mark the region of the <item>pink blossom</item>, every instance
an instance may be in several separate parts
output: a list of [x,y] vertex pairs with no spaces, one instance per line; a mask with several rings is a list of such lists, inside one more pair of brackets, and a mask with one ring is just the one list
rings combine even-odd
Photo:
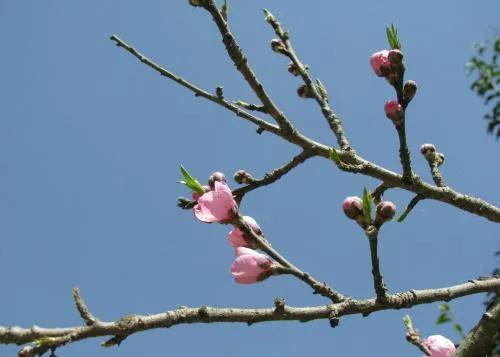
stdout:
[[351,196],[346,198],[343,202],[342,207],[346,216],[350,218],[351,219],[355,219],[360,215],[362,214],[362,199],[356,196]]
[[236,282],[242,284],[251,284],[264,279],[268,276],[267,274],[271,268],[272,260],[264,254],[259,253],[254,250],[244,247],[238,247],[235,251],[236,259],[232,262],[231,272]]
[[[389,69],[391,64],[388,57],[390,51],[384,50],[372,54],[370,58],[370,63],[373,69],[377,76],[381,77],[385,76],[384,72],[388,72]],[[383,70],[386,69],[385,71]]]
[[454,353],[456,349],[452,341],[443,336],[439,335],[432,335],[423,340],[422,343],[428,348],[431,353],[431,357],[451,357],[453,353]]
[[378,221],[382,223],[385,222],[390,221],[394,216],[396,212],[396,207],[394,203],[389,201],[382,201],[377,205],[376,210],[376,221]]
[[[242,247],[247,247],[252,248],[255,246],[246,240],[242,231],[239,228],[235,227],[228,233],[228,240],[231,245],[235,248]],[[252,217],[248,216],[243,216],[242,218],[249,227],[257,234],[261,235],[262,231],[257,223]]]
[[384,108],[385,113],[388,118],[392,120],[398,120],[401,118],[402,112],[403,110],[401,105],[395,100],[390,100],[385,103]]
[[217,181],[214,184],[214,190],[205,193],[200,197],[198,199],[197,204],[193,209],[194,214],[199,220],[207,223],[222,222],[232,219],[234,216],[234,212],[238,209],[237,204],[232,195],[232,193],[227,184]]

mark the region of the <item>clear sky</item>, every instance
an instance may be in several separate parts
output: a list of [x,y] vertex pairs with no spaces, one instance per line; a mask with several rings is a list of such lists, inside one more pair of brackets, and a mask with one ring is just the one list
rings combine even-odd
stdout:
[[[176,197],[189,194],[179,183],[181,162],[203,181],[215,170],[231,175],[243,167],[258,177],[285,162],[299,150],[269,134],[257,135],[253,126],[154,73],[107,39],[115,33],[164,66],[209,90],[223,84],[228,99],[256,100],[228,58],[209,14],[187,5],[187,1],[63,0],[28,1],[0,0],[0,99],[0,270],[3,276],[0,294],[0,325],[57,327],[82,324],[71,298],[71,288],[78,285],[94,313],[103,320],[113,320],[130,313],[157,313],[180,306],[269,307],[277,296],[295,306],[325,304],[326,299],[312,295],[309,287],[289,277],[276,277],[248,287],[233,283],[229,270],[234,255],[226,240],[227,226],[203,224],[176,207]],[[492,38],[500,23],[500,1],[443,1],[230,1],[230,25],[270,94],[304,133],[331,146],[335,141],[315,103],[299,99],[294,92],[299,83],[286,72],[286,60],[268,50],[274,33],[263,20],[261,8],[268,7],[289,29],[299,55],[328,88],[333,108],[343,119],[347,134],[360,155],[393,170],[400,170],[395,131],[383,113],[383,103],[394,95],[384,80],[374,76],[368,62],[370,54],[387,46],[383,27],[394,21],[400,30],[407,67],[407,78],[416,80],[420,88],[407,113],[409,143],[416,171],[429,182],[430,174],[417,149],[423,142],[432,142],[448,157],[442,171],[449,186],[499,205],[499,144],[485,133],[482,101],[469,91],[464,64],[473,53],[472,42]],[[368,244],[362,232],[340,210],[342,200],[378,183],[373,179],[341,173],[325,160],[313,159],[274,185],[254,192],[247,197],[241,211],[256,218],[272,244],[298,266],[355,298],[373,297]],[[98,338],[61,348],[59,356],[213,356],[265,354],[271,356],[420,356],[420,352],[405,341],[401,319],[406,310],[343,318],[338,328],[332,330],[326,321],[294,323],[186,325],[132,335],[119,348],[103,349]],[[380,253],[382,271],[391,292],[453,285],[490,272],[497,263],[492,254],[499,246],[500,226],[434,201],[421,202],[404,224],[390,223],[381,232]],[[409,312],[425,335],[441,333],[458,340],[451,327],[434,327],[438,304],[417,307]],[[456,316],[467,330],[477,322],[482,310],[483,295],[451,302]],[[403,208],[412,195],[394,189],[385,196]],[[18,346],[0,346],[0,356],[13,355]]]

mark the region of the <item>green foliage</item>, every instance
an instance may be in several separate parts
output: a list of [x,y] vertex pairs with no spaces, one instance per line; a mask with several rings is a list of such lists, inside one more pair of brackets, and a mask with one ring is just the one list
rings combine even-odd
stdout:
[[371,224],[372,220],[371,215],[373,203],[373,198],[369,190],[365,187],[363,191],[362,204],[362,209],[366,224]]
[[184,180],[179,182],[185,185],[193,191],[197,192],[201,194],[205,193],[205,190],[198,180],[191,176],[189,172],[181,165],[180,168],[182,174],[184,178]]
[[450,306],[448,303],[443,303],[439,305],[439,307],[440,313],[436,321],[436,325],[439,325],[447,323],[451,323],[453,324],[453,328],[460,336],[463,339],[465,336],[463,332],[462,326],[458,323],[456,321]]
[[494,41],[476,44],[477,55],[471,58],[466,67],[470,75],[474,74],[476,78],[470,86],[471,90],[475,92],[484,99],[484,103],[488,108],[488,112],[483,116],[488,121],[487,132],[494,135],[498,139],[500,135],[500,68],[498,62],[498,58],[500,54],[500,37],[496,37]]
[[401,44],[400,40],[398,36],[398,31],[394,24],[389,25],[391,26],[386,27],[386,33],[388,41],[389,44],[392,49],[396,49],[401,50]]
[[330,149],[329,154],[329,158],[336,163],[340,163],[340,157],[338,153],[335,149],[331,148]]

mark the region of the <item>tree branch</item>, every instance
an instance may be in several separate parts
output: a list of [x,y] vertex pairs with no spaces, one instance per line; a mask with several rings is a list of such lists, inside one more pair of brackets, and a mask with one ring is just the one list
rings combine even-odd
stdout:
[[295,307],[285,306],[281,309],[271,308],[251,309],[202,307],[196,308],[181,308],[153,315],[129,315],[113,322],[103,322],[90,326],[83,326],[63,328],[43,328],[35,326],[31,328],[11,327],[0,327],[0,344],[26,344],[37,340],[48,348],[56,348],[63,344],[96,337],[109,336],[119,336],[122,340],[128,336],[138,332],[159,328],[167,328],[182,324],[197,323],[213,323],[217,322],[230,323],[240,322],[250,324],[268,321],[297,321],[304,322],[320,319],[328,319],[333,315],[339,317],[359,314],[366,316],[374,312],[386,310],[395,310],[438,301],[449,301],[463,296],[500,290],[500,277],[493,277],[485,279],[470,281],[462,284],[439,289],[419,290],[414,290],[388,295],[386,302],[382,303],[375,299],[359,300],[347,300],[336,304],[311,307]]
[[500,332],[500,303],[498,303],[483,314],[481,319],[478,323],[461,342],[454,355],[456,357],[470,357],[485,356],[488,351],[490,350],[494,340],[495,335]]
[[281,273],[293,275],[311,287],[315,293],[325,297],[331,300],[335,303],[347,300],[347,297],[333,289],[325,283],[320,282],[305,272],[304,272],[290,262],[285,258],[268,243],[266,239],[253,231],[242,218],[242,216],[238,216],[232,223],[243,232],[245,237],[249,238],[257,247],[263,251],[276,261],[282,265]]
[[[411,183],[404,182],[402,176],[366,160],[358,155],[353,155],[353,151],[339,151],[339,155],[343,162],[349,163],[349,167],[354,169],[345,171],[364,174],[377,179],[392,187],[398,187],[420,195],[425,198],[437,200],[474,214],[484,217],[493,222],[500,222],[500,208],[490,204],[480,199],[457,192],[448,187],[442,188],[436,187],[420,180],[415,180]],[[305,150],[314,148],[318,155],[330,159],[330,147],[313,140],[296,131],[287,132],[245,111],[231,103],[199,88],[159,66],[117,37],[112,35],[111,39],[136,57],[142,62],[169,78],[205,98],[226,108],[237,115],[280,137],[289,142],[299,146]]]
[[264,106],[267,113],[269,113],[276,121],[282,130],[289,133],[295,132],[296,130],[290,122],[272,100],[264,87],[257,77],[248,63],[247,59],[242,50],[239,46],[235,38],[230,31],[227,22],[221,14],[214,1],[212,0],[205,0],[204,6],[212,16],[212,17],[218,28],[229,56],[238,70],[253,90]]
[[[296,54],[291,43],[289,33],[283,29],[280,22],[269,12],[265,9],[266,19],[272,26],[276,34],[284,44],[286,49],[285,55],[289,58],[296,67],[305,84],[307,85],[309,91],[320,106],[321,110],[337,140],[338,145],[343,151],[347,151],[351,150],[349,142],[344,132],[340,117],[337,116],[330,107],[328,101],[327,93],[324,87],[319,91],[310,76],[305,65],[300,60]],[[318,85],[322,85],[322,83],[318,81]]]
[[238,202],[240,202],[244,195],[249,192],[260,187],[272,184],[278,180],[283,176],[310,158],[316,156],[315,150],[304,150],[299,154],[293,157],[291,161],[284,165],[280,167],[273,170],[265,175],[262,179],[253,181],[249,184],[232,191]]
[[387,294],[387,288],[383,280],[381,272],[379,263],[378,250],[378,231],[375,227],[374,233],[369,235],[368,237],[370,249],[371,262],[372,266],[372,271],[374,287],[378,301],[383,302],[386,300]]
[[212,94],[198,87],[179,76],[167,70],[145,56],[133,47],[128,44],[115,35],[111,35],[110,39],[115,42],[117,46],[123,48],[137,58],[143,63],[150,67],[162,75],[172,80],[195,93],[196,96],[202,97],[222,106],[229,110],[238,116],[255,124],[261,128],[277,135],[279,135],[279,127],[253,115],[243,110],[236,105],[224,99],[223,97]]

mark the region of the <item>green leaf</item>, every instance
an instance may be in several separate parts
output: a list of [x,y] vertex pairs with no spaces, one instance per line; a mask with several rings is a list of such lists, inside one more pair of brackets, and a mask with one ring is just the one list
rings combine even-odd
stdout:
[[407,216],[409,212],[408,211],[404,211],[406,212],[402,212],[404,213],[402,214],[401,215],[397,220],[398,223],[405,221],[404,220]]
[[403,318],[403,322],[405,326],[406,329],[409,330],[413,329],[413,326],[412,321],[409,315],[405,315]]
[[365,220],[366,224],[371,224],[372,222],[371,214],[372,210],[373,198],[370,193],[368,189],[365,187],[363,191],[362,205],[363,213]]
[[450,319],[446,314],[440,314],[437,319],[435,324],[438,325],[446,323],[451,321],[451,317]]
[[460,324],[454,324],[453,328],[461,335],[463,335],[463,330]]
[[391,26],[386,27],[386,33],[389,44],[392,49],[396,49],[400,50],[401,48],[401,43],[398,36],[398,32],[397,29],[394,24],[389,25]]
[[50,345],[53,341],[53,338],[49,337],[42,337],[42,338],[34,340],[32,343],[35,347],[39,347],[46,346]]
[[341,161],[340,157],[338,153],[334,148],[330,148],[329,153],[329,158],[337,164],[341,162]]
[[193,191],[195,191],[201,194],[205,193],[205,189],[203,187],[199,182],[199,181],[192,177],[188,171],[181,165],[180,168],[182,174],[184,178],[184,181],[179,182],[185,185]]

